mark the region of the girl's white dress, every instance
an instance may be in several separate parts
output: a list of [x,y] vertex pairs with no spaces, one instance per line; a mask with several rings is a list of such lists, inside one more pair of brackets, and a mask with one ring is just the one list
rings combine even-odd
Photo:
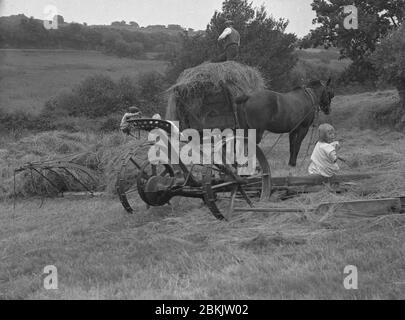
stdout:
[[311,163],[308,169],[309,174],[320,175],[326,177],[331,177],[337,174],[340,168],[336,162],[337,160],[337,155],[335,145],[336,147],[337,142],[328,143],[322,142],[317,142],[317,143],[311,156]]

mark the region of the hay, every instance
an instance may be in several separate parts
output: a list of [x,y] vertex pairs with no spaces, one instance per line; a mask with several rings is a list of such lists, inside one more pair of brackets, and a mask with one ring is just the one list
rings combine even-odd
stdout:
[[176,83],[172,87],[168,89],[169,94],[168,103],[166,111],[166,119],[171,120],[180,120],[177,103],[179,97],[184,103],[187,111],[197,114],[202,105],[202,101],[205,96],[215,94],[221,91],[221,83],[226,84],[233,99],[243,95],[249,95],[258,90],[265,88],[265,83],[263,77],[257,69],[232,61],[228,61],[221,63],[204,63],[193,68],[187,69],[180,75]]
[[[132,148],[136,147],[139,142],[125,136],[120,133],[108,134],[109,135],[86,133],[70,133],[59,131],[45,132],[23,138],[17,142],[10,143],[4,151],[0,152],[0,200],[10,198],[13,194],[14,187],[13,176],[14,169],[29,163],[54,160],[67,161],[86,167],[95,173],[96,184],[85,174],[75,169],[73,173],[94,190],[99,191],[103,190],[111,194],[115,193],[115,184],[117,171],[120,167],[122,157]],[[17,173],[16,178],[16,192],[17,196],[25,197],[37,195],[54,195],[58,194],[57,190],[45,179],[33,171],[33,176],[29,170]],[[85,191],[82,186],[63,170],[56,170],[60,176],[44,169],[43,174],[55,184],[60,191]]]

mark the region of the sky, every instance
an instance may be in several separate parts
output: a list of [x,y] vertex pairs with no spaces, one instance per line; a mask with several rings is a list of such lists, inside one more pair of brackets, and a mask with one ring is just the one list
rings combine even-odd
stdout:
[[[45,18],[44,10],[47,5],[54,5],[67,22],[73,22],[95,24],[109,24],[114,21],[135,21],[142,26],[157,24],[179,24],[184,27],[204,31],[215,10],[220,10],[223,0],[0,0],[0,16],[7,16],[21,13],[41,19]],[[265,5],[267,12],[277,18],[286,18],[291,21],[287,31],[294,33],[301,37],[307,34],[312,27],[312,20],[316,15],[311,9],[312,0],[252,0],[254,7]]]

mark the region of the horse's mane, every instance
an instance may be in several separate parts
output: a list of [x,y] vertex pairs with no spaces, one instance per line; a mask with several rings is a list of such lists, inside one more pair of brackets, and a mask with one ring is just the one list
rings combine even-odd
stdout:
[[322,86],[322,84],[320,80],[311,80],[308,84],[307,86],[312,88],[320,86]]
[[295,91],[303,89],[303,86],[297,86],[293,88],[292,91]]
[[320,80],[311,80],[307,85],[295,86],[292,90],[292,91],[305,90],[305,87],[313,88],[317,87],[322,86],[322,84]]

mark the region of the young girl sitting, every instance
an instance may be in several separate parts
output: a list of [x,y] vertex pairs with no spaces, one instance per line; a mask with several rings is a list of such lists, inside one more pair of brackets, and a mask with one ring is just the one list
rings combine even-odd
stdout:
[[309,174],[314,175],[320,175],[326,177],[331,177],[337,174],[339,167],[337,163],[338,157],[337,152],[340,148],[339,142],[335,141],[335,130],[330,124],[326,124],[326,123],[319,126],[319,139],[317,143],[311,156],[311,163],[308,169]]

